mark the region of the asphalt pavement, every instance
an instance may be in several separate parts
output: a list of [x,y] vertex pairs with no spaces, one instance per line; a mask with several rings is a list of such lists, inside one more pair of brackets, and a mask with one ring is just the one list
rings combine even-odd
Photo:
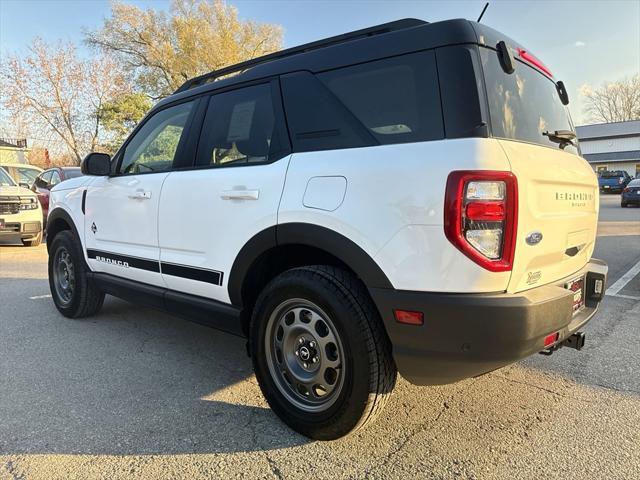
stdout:
[[[415,387],[400,379],[390,402],[378,422],[348,438],[333,442],[312,442],[286,428],[268,408],[257,385],[241,339],[110,297],[99,315],[86,320],[69,320],[57,313],[48,294],[45,247],[29,248],[0,244],[0,479],[171,478],[368,478],[529,479],[533,478],[640,479],[640,274],[630,278],[615,296],[607,295],[596,318],[587,326],[587,344],[581,353],[565,348],[548,357],[539,355],[487,375],[448,386]],[[602,196],[598,243],[594,255],[610,263],[610,287],[640,262],[640,208],[620,210],[618,195]]]

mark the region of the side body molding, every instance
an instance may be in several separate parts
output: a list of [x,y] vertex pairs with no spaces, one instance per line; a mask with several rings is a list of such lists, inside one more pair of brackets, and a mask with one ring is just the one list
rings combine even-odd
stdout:
[[304,223],[286,223],[263,230],[250,239],[241,250],[235,260],[230,273],[228,286],[229,296],[233,305],[242,306],[242,285],[251,266],[260,256],[272,248],[290,245],[300,245],[312,247],[322,250],[332,255],[351,268],[368,288],[394,288],[388,278],[371,256],[355,243],[346,237],[330,229],[316,225]]

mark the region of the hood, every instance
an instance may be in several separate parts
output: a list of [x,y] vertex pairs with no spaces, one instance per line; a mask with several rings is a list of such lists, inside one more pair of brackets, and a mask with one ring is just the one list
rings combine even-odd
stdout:
[[30,196],[36,196],[36,194],[29,189],[19,186],[0,186],[0,196],[21,196],[25,197]]
[[51,191],[54,192],[73,189],[86,185],[92,181],[92,179],[97,177],[87,176],[83,175],[83,176],[72,178],[64,181],[60,183],[53,187]]

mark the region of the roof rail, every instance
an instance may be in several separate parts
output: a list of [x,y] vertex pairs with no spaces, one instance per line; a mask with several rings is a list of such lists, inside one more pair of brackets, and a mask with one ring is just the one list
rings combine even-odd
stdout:
[[422,20],[411,18],[406,18],[350,32],[279,51],[222,68],[193,78],[188,80],[179,87],[174,93],[178,93],[210,82],[219,77],[250,68],[263,63],[288,57],[294,55],[357,39],[414,27],[428,23]]

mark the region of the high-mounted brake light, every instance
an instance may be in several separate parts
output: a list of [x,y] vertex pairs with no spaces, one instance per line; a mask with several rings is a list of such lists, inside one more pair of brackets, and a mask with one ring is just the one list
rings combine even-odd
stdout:
[[521,48],[517,48],[518,56],[523,60],[537,68],[546,74],[550,77],[553,78],[551,71],[536,57],[532,54],[525,50]]
[[444,223],[445,233],[450,242],[472,260],[486,269],[495,272],[512,270],[515,249],[518,203],[516,178],[511,172],[497,171],[453,171],[448,177],[445,196]]

